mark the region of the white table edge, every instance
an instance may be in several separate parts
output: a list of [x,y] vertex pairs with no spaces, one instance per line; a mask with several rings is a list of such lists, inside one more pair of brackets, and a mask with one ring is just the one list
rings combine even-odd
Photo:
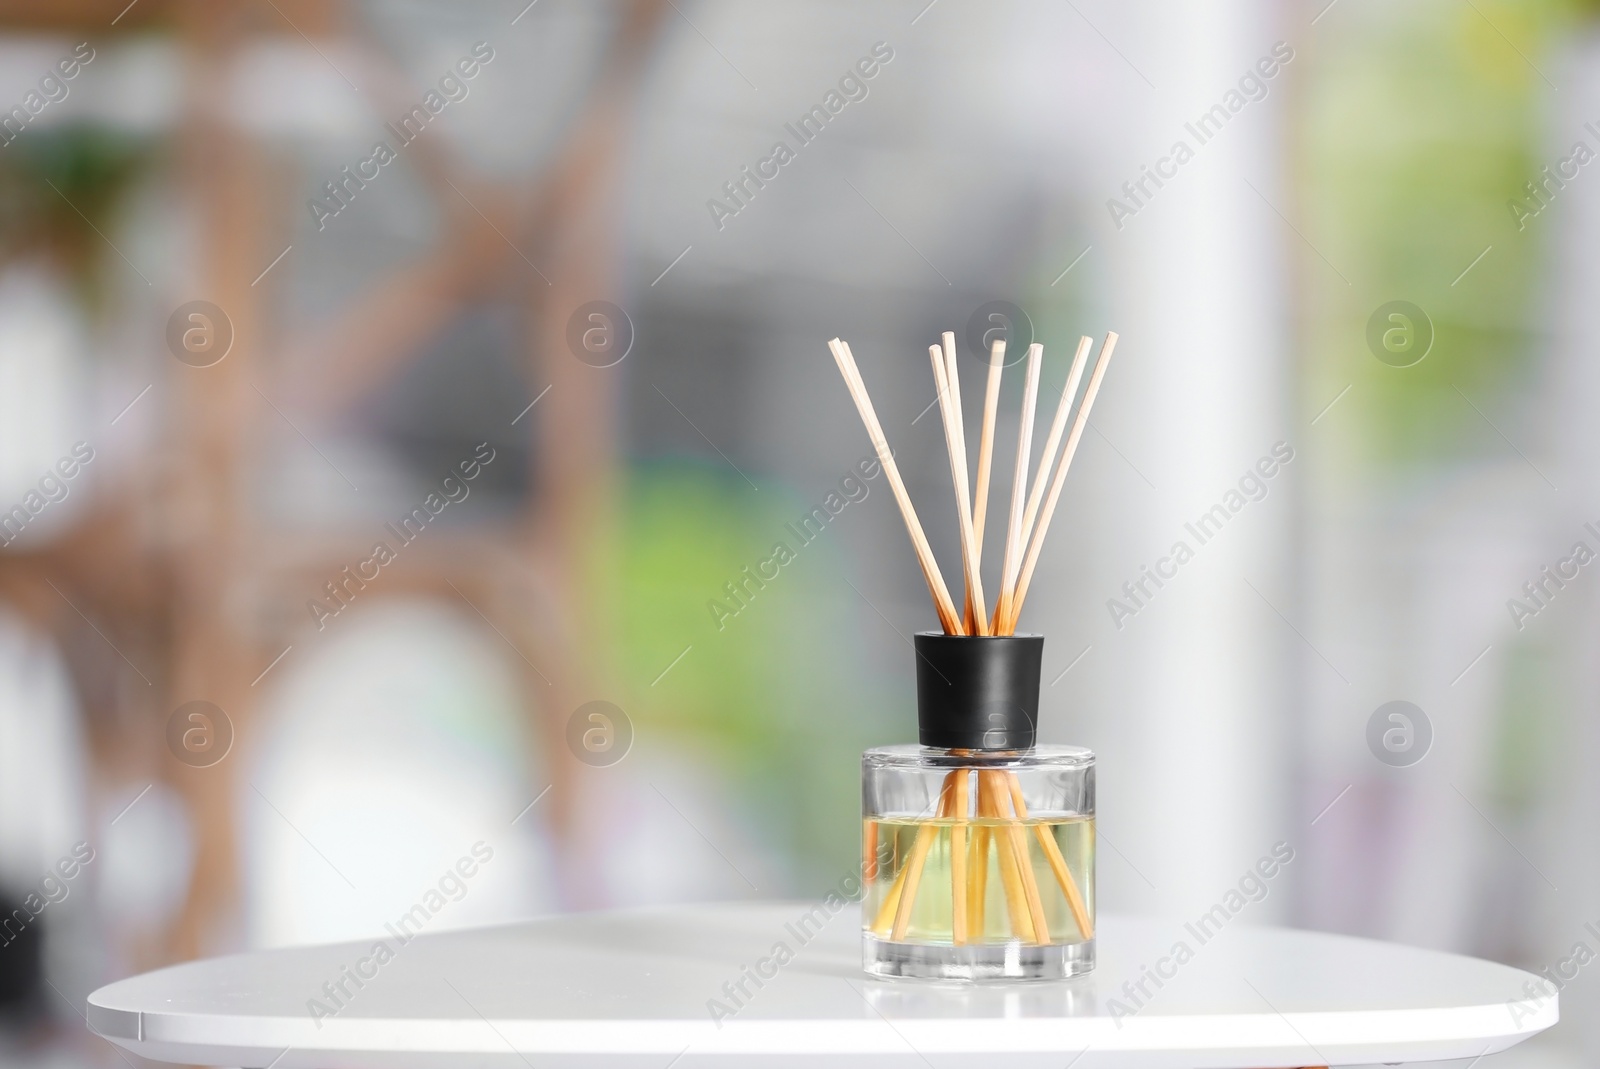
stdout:
[[[1134,1015],[1119,1022],[1103,1016],[1067,1016],[1048,1018],[884,1016],[876,1012],[849,1019],[766,1018],[715,1023],[708,1019],[608,1018],[331,1018],[319,1025],[309,1045],[305,1014],[264,1016],[140,1010],[115,1005],[121,980],[89,995],[86,1020],[91,1032],[131,1052],[159,1060],[196,1062],[202,1052],[216,1064],[248,1064],[263,1051],[290,1049],[331,1054],[482,1055],[677,1055],[689,1048],[704,1055],[904,1054],[908,1043],[931,1054],[1072,1054],[1089,1048],[1101,1053],[1215,1050],[1277,1052],[1297,1046],[1302,1065],[1308,1045],[1335,1051],[1335,1064],[1403,1059],[1409,1050],[1424,1059],[1473,1058],[1502,1051],[1558,1022],[1560,1001],[1555,993],[1512,1014],[1512,1002],[1388,1010],[1325,1010],[1228,1015],[1225,1021],[1205,1015]],[[857,983],[882,983],[861,975]]]

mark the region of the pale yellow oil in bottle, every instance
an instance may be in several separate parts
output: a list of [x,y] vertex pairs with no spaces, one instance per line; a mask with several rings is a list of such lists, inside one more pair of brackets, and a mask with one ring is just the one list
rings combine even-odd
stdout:
[[[863,908],[864,926],[882,938],[890,938],[906,881],[904,873],[914,857],[921,829],[933,828],[902,941],[942,945],[955,943],[954,907],[958,896],[953,880],[952,839],[960,838],[965,862],[966,933],[963,944],[992,945],[1018,939],[1028,943],[1056,944],[1081,942],[1093,933],[1081,930],[1080,914],[1092,928],[1094,913],[1094,821],[1092,817],[1005,819],[984,817],[957,822],[950,819],[882,819],[866,821],[866,867]],[[1036,894],[1048,938],[1034,938],[1030,894]],[[1061,879],[1041,836],[1052,839],[1070,879]],[[1069,890],[1076,890],[1080,909],[1074,910]]]

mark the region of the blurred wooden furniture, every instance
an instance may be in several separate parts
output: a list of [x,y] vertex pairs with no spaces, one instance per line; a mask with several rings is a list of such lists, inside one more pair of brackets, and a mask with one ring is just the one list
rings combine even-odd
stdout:
[[[610,43],[588,81],[580,107],[540,173],[516,182],[485,179],[425,137],[405,150],[447,222],[435,249],[395,268],[306,337],[282,338],[276,326],[286,268],[263,272],[284,247],[301,206],[273,168],[282,164],[224,109],[243,49],[262,40],[360,52],[377,100],[399,99],[416,92],[362,33],[356,6],[315,0],[173,0],[0,2],[0,26],[110,44],[122,33],[170,33],[182,47],[184,92],[171,178],[196,227],[200,276],[190,297],[213,301],[231,318],[235,339],[226,359],[199,372],[174,360],[161,366],[168,405],[153,453],[125,466],[134,477],[103,492],[93,515],[66,538],[35,551],[0,553],[0,598],[58,636],[86,707],[97,786],[164,780],[187,799],[198,840],[188,900],[170,931],[131,936],[122,954],[146,965],[195,956],[236,922],[238,755],[208,768],[189,767],[166,752],[165,722],[177,705],[196,699],[214,702],[230,716],[241,750],[255,737],[256,680],[310,623],[304,603],[350,561],[324,539],[270,526],[253,509],[264,433],[336,419],[393,379],[421,347],[488,289],[519,294],[530,397],[549,384],[552,399],[517,427],[485,428],[485,438],[527,435],[534,463],[521,517],[455,537],[443,532],[372,589],[370,598],[423,592],[479,614],[517,648],[533,730],[555,785],[542,813],[560,836],[570,821],[575,762],[568,760],[562,731],[571,709],[606,690],[605,627],[586,580],[610,539],[618,371],[599,372],[568,353],[565,320],[580,303],[617,295],[621,271],[615,221],[622,151],[638,84],[668,5],[662,0],[619,0]],[[586,874],[562,864],[568,898],[581,899]]]

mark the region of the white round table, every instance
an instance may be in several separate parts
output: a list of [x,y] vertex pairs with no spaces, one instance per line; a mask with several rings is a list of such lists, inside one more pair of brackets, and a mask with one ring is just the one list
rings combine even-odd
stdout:
[[1214,933],[1174,921],[1101,917],[1098,969],[1077,980],[980,986],[868,979],[860,970],[858,909],[853,903],[831,915],[819,904],[727,904],[557,916],[502,927],[418,934],[402,945],[394,935],[352,943],[251,953],[179,965],[110,984],[90,995],[87,1016],[92,1031],[147,1059],[194,1064],[305,1069],[620,1066],[641,1069],[771,1066],[1093,1069],[1097,1067],[1276,1067],[1466,1059],[1502,1050],[1557,1022],[1557,999],[1530,974],[1481,960],[1343,936],[1231,924]]

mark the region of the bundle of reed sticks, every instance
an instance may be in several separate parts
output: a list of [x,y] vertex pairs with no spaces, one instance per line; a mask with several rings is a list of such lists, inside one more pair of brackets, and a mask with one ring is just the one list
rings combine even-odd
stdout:
[[1043,350],[1040,344],[1029,345],[1011,496],[998,589],[992,613],[986,607],[981,567],[994,448],[995,427],[1006,342],[996,338],[990,350],[975,481],[969,480],[968,447],[964,426],[954,333],[944,332],[941,345],[930,345],[929,351],[949,456],[962,551],[964,606],[958,613],[900,474],[849,345],[836,337],[828,344],[863,421],[903,517],[944,633],[956,635],[1012,635],[1014,631],[1069,469],[1111,359],[1119,335],[1108,331],[1074,417],[1072,410],[1093,343],[1087,335],[1080,340],[1030,488],[1028,483]]
[[[1020,940],[1042,946],[1053,942],[1027,840],[1029,813],[1017,775],[1004,768],[955,769],[945,776],[937,808],[938,821],[921,825],[910,853],[883,899],[871,927],[878,936],[899,942],[906,938],[928,857],[942,823],[950,829],[951,939],[953,946],[985,944],[989,856],[996,853],[1010,931]],[[1094,927],[1084,898],[1049,827],[1036,822],[1030,827],[1061,890],[1081,939],[1092,939]],[[875,866],[877,845],[870,831],[866,851]]]
[[[1108,331],[1074,417],[1072,410],[1093,343],[1087,335],[1080,340],[1030,488],[1028,484],[1043,346],[1029,345],[1000,583],[992,614],[986,606],[981,567],[1005,340],[997,339],[990,348],[975,484],[971,486],[954,333],[948,332],[929,351],[949,456],[962,550],[964,605],[958,614],[912,504],[849,346],[837,337],[828,344],[868,432],[902,514],[944,632],[953,635],[1013,635],[1069,468],[1110,362],[1119,335]],[[1027,842],[1028,811],[1017,775],[1003,767],[954,769],[945,776],[937,806],[937,821],[920,826],[910,853],[881,904],[871,929],[880,936],[899,942],[906,937],[926,862],[942,822],[949,825],[953,945],[984,942],[989,855],[995,851],[1012,934],[1038,946],[1052,941]],[[1093,927],[1084,898],[1049,827],[1035,822],[1032,828],[1082,939],[1092,938]],[[864,858],[868,870],[877,867],[876,825],[869,821]]]

